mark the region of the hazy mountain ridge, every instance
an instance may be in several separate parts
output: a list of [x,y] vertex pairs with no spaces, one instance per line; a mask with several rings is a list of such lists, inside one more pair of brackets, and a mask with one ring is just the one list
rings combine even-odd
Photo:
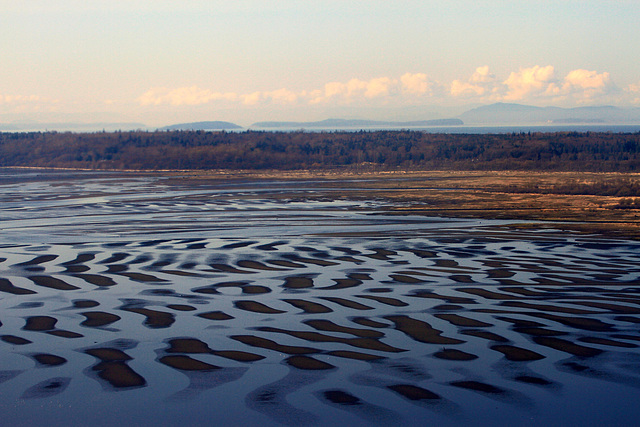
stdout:
[[201,122],[196,122],[176,124],[162,127],[157,130],[231,130],[242,129],[242,127],[236,124],[231,122],[221,121],[199,121]]
[[462,120],[454,118],[452,119],[440,119],[412,121],[386,121],[353,119],[328,119],[320,121],[310,122],[283,122],[273,121],[257,122],[249,126],[252,128],[340,128],[363,127],[380,127],[384,126],[393,127],[414,127],[437,126],[456,126],[464,124]]
[[624,108],[612,106],[591,106],[570,108],[552,107],[540,107],[508,103],[496,103],[489,105],[478,107],[465,112],[458,117],[468,124],[487,125],[504,124],[581,123],[640,123],[640,108]]

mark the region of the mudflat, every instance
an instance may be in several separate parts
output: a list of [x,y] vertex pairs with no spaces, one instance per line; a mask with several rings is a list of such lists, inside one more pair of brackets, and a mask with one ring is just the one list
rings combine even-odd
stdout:
[[[139,425],[178,423],[203,424],[325,425],[338,422],[358,425],[419,423],[485,425],[495,421],[493,407],[506,423],[622,422],[640,414],[635,402],[640,383],[640,255],[635,208],[620,196],[592,195],[598,202],[579,201],[584,195],[542,194],[578,177],[559,174],[539,174],[540,197],[525,209],[527,177],[519,173],[313,174],[136,173],[11,170],[0,173],[0,407],[7,423],[30,426],[50,421],[113,424],[134,418]],[[619,181],[620,176],[581,176],[586,179]]]

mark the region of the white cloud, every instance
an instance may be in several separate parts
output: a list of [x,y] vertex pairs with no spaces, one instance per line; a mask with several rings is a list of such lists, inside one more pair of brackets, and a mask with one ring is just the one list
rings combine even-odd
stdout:
[[506,94],[502,99],[510,101],[517,101],[542,96],[559,95],[559,88],[556,83],[554,67],[550,65],[543,67],[537,65],[529,68],[522,68],[517,72],[512,72],[508,78],[503,83],[507,88]]
[[490,72],[488,66],[482,66],[477,68],[470,78],[467,81],[455,80],[450,84],[450,94],[455,97],[460,97],[464,98],[493,96],[495,97],[500,88],[495,75]]
[[[337,81],[329,82],[320,88],[296,91],[284,87],[276,90],[241,93],[230,93],[216,92],[196,86],[177,88],[152,88],[136,99],[141,106],[169,105],[174,106],[195,106],[222,102],[247,106],[276,105],[412,105],[449,99],[472,99],[476,102],[487,102],[508,101],[555,104],[572,102],[583,103],[608,99],[604,97],[621,91],[613,84],[609,73],[578,69],[571,71],[563,78],[557,78],[554,67],[537,65],[511,72],[506,79],[500,79],[485,65],[477,68],[467,80],[453,80],[449,85],[443,85],[424,73],[406,73],[398,77],[381,76],[367,80],[356,78],[341,82]],[[640,97],[640,84],[632,85],[626,90],[627,96]]]
[[432,96],[438,91],[440,84],[430,78],[427,74],[421,73],[405,73],[400,79],[402,93],[410,95],[425,96]]
[[599,74],[595,71],[591,71],[583,69],[577,69],[568,73],[564,80],[562,87],[563,94],[576,97],[580,101],[585,102],[611,93],[617,91],[617,87],[613,83],[608,72],[604,72]]
[[207,89],[202,89],[196,86],[186,87],[172,89],[166,88],[153,88],[146,92],[137,99],[140,104],[144,106],[149,105],[156,105],[167,104],[176,106],[187,105],[199,105],[221,100],[233,101],[237,99],[239,95],[232,93],[225,93],[213,92]]

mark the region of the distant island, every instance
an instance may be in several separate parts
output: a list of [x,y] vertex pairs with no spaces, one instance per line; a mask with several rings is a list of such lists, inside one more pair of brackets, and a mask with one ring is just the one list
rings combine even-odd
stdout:
[[316,128],[338,129],[351,128],[389,127],[398,128],[441,126],[460,126],[465,124],[461,119],[454,118],[452,119],[442,119],[415,121],[383,121],[354,119],[350,120],[346,119],[328,119],[320,121],[310,122],[287,122],[269,121],[253,123],[250,128],[288,128],[293,129]]
[[495,125],[544,124],[548,123],[563,124],[601,124],[605,123],[616,124],[640,124],[640,108],[623,108],[612,106],[594,106],[570,108],[532,106],[510,103],[494,103],[469,110],[458,117],[468,125]]
[[242,129],[242,127],[236,124],[230,122],[222,121],[200,121],[202,122],[197,122],[177,124],[167,126],[157,129],[162,131],[183,130],[205,130],[203,131],[212,130],[233,130]]

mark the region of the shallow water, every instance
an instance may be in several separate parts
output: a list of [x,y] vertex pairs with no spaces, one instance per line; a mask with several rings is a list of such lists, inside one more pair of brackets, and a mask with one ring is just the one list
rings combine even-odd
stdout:
[[0,410],[7,425],[136,424],[290,425],[348,423],[355,425],[429,423],[443,425],[628,424],[640,414],[637,404],[640,380],[640,243],[548,230],[513,231],[505,221],[457,220],[383,215],[384,201],[337,199],[306,183],[250,182],[195,186],[151,176],[74,173],[2,172],[0,182]]

